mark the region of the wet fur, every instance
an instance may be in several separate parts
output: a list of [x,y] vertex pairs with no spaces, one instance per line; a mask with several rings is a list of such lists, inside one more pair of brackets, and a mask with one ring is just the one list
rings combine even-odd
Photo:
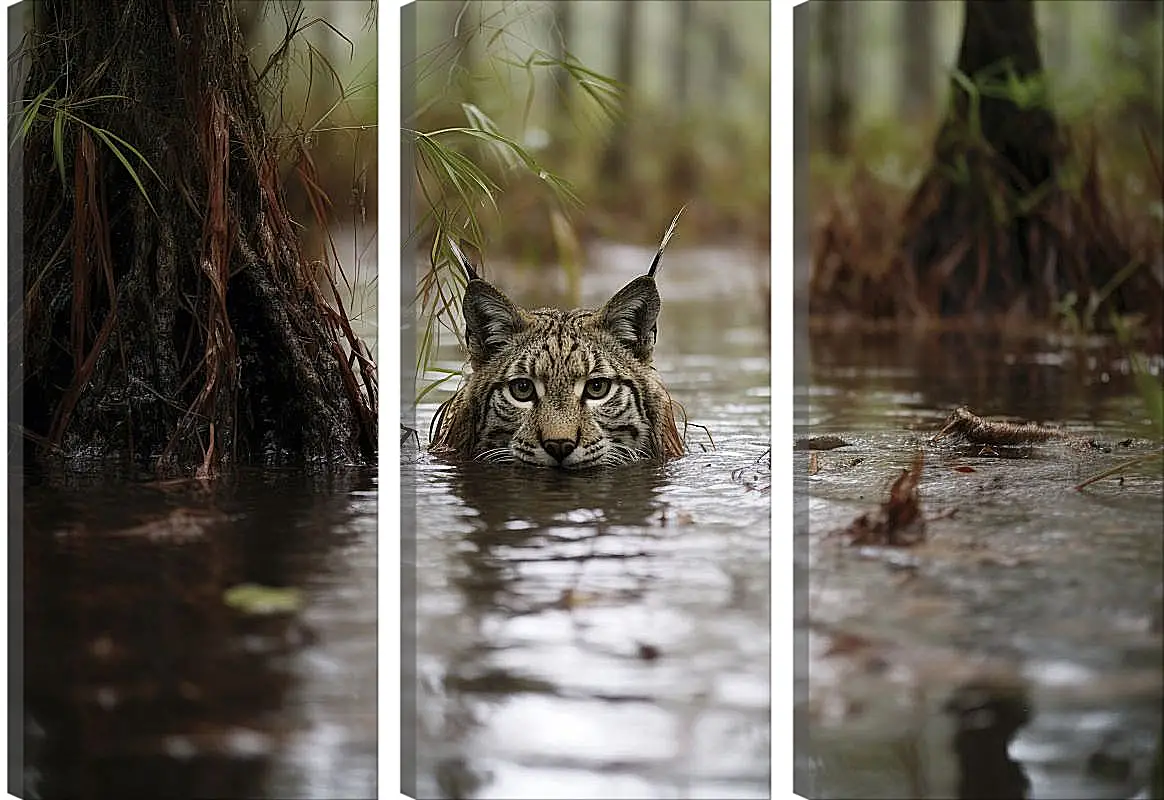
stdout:
[[[633,280],[600,309],[521,309],[490,284],[478,278],[469,281],[463,305],[470,372],[457,392],[437,410],[430,449],[437,453],[492,462],[521,462],[539,466],[557,466],[541,445],[545,439],[569,440],[576,448],[560,465],[566,469],[615,466],[643,459],[664,460],[682,455],[684,447],[673,416],[670,396],[651,362],[660,302],[653,276],[645,275]],[[544,392],[524,408],[515,402],[506,388],[513,379],[527,376],[536,380]],[[602,401],[584,399],[578,387],[592,377],[610,377],[613,386]]]

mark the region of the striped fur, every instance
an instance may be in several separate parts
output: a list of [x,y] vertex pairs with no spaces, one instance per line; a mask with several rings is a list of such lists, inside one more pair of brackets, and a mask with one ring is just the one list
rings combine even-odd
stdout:
[[603,308],[591,310],[521,309],[490,284],[477,278],[469,281],[463,304],[470,372],[458,390],[438,411],[430,450],[437,453],[494,462],[513,462],[572,470],[619,465],[643,459],[663,460],[683,454],[683,445],[674,420],[669,396],[651,361],[660,302],[653,276],[640,276],[623,288]]

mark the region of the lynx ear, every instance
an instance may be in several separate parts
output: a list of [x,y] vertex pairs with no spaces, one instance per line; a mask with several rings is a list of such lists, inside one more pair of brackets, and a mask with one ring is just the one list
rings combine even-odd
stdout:
[[471,364],[474,369],[479,368],[515,335],[525,329],[527,322],[523,313],[502,293],[484,280],[475,279],[468,282],[462,306],[466,327],[466,342]]
[[642,362],[650,363],[656,334],[656,323],[661,304],[653,276],[645,275],[634,279],[613,296],[598,313],[600,324],[625,346]]

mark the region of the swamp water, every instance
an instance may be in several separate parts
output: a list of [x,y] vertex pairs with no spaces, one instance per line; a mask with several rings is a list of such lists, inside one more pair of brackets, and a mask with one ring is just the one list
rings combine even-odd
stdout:
[[244,472],[203,489],[197,482],[133,483],[89,475],[31,481],[23,489],[23,669],[24,793],[27,798],[150,797],[372,798],[376,796],[377,477],[374,468],[312,478],[294,472]]
[[[1126,365],[1111,348],[1074,349],[1047,339],[932,333],[921,336],[819,334],[810,338],[809,370],[798,377],[794,405],[796,436],[837,436],[851,445],[820,453],[794,452],[797,588],[796,653],[796,793],[813,798],[952,797],[1129,798],[1146,785],[1161,724],[1161,588],[1164,565],[1164,493],[1158,468],[1147,467],[1073,491],[1085,479],[1134,456],[1153,453],[1142,423],[1144,412]],[[930,519],[925,542],[913,547],[851,547],[838,532],[885,499],[889,484],[920,450],[926,459],[919,487],[922,511]],[[928,442],[954,407],[964,404],[983,416],[1009,415],[1061,426],[1108,443],[1111,452],[1053,443],[985,452],[980,446]]]
[[[405,574],[415,573],[415,657],[402,653],[404,692],[415,691],[415,771],[404,757],[405,783],[421,798],[767,798],[769,777],[769,368],[765,287],[767,255],[669,249],[658,277],[662,304],[656,366],[690,420],[710,430],[688,427],[689,455],[663,466],[642,464],[583,476],[494,464],[452,466],[410,446],[405,452],[402,532]],[[650,264],[651,250],[610,246],[591,256],[595,267],[582,281],[582,305],[598,305]],[[530,280],[511,270],[490,275],[519,305],[561,304],[552,293],[536,297]],[[441,394],[426,397],[413,422],[422,442]],[[459,369],[462,357],[450,346],[442,366]],[[707,270],[708,263],[731,264],[733,269]]]

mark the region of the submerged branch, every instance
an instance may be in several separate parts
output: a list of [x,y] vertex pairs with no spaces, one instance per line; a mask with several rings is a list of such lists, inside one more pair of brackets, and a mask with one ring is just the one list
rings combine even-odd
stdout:
[[954,410],[943,427],[929,442],[933,444],[948,436],[958,438],[969,443],[996,446],[1019,446],[1045,442],[1055,439],[1078,441],[1083,440],[1061,429],[1045,427],[1034,423],[1023,423],[1019,424],[986,420],[974,414],[963,406]]

